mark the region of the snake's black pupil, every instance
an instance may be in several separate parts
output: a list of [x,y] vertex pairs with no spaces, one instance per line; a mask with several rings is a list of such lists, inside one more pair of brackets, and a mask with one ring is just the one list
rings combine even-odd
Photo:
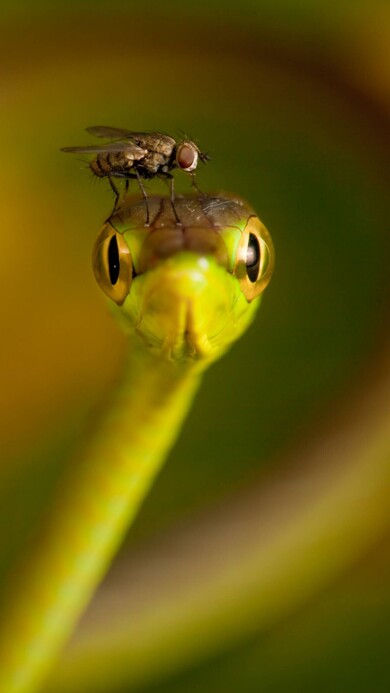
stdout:
[[247,275],[249,279],[252,283],[255,283],[258,277],[260,261],[261,254],[260,253],[260,247],[259,242],[257,238],[254,234],[249,234],[249,240],[247,249],[246,260],[246,265]]
[[119,279],[120,264],[117,240],[113,235],[109,243],[108,254],[108,261],[110,281],[112,285],[115,285]]

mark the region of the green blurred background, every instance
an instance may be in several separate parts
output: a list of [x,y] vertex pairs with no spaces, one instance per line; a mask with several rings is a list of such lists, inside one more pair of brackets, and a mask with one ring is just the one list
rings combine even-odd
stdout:
[[[89,143],[84,127],[99,124],[191,134],[213,158],[197,177],[201,189],[234,191],[250,201],[272,234],[277,254],[276,271],[255,324],[238,345],[209,372],[182,434],[112,569],[53,674],[48,690],[156,693],[191,691],[378,693],[390,690],[390,670],[387,653],[390,634],[389,480],[390,432],[388,163],[390,87],[390,8],[388,2],[262,0],[134,3],[79,0],[75,2],[4,2],[0,29],[2,154],[0,283],[1,296],[0,580],[26,548],[63,466],[70,463],[84,430],[119,371],[126,345],[90,272],[90,252],[95,237],[113,202],[107,185],[92,180],[85,163],[58,151],[64,145]],[[188,191],[188,180],[177,176],[178,190]]]

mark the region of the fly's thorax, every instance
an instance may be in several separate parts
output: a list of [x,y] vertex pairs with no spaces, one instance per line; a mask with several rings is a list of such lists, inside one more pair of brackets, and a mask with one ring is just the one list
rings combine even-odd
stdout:
[[133,138],[139,146],[151,152],[156,152],[168,158],[171,157],[173,151],[176,144],[175,140],[171,137],[161,133],[151,132],[149,133],[134,133]]
[[151,151],[150,150],[142,161],[142,167],[148,172],[155,175],[162,170],[165,166],[169,165],[170,161],[170,156],[164,154],[159,152]]

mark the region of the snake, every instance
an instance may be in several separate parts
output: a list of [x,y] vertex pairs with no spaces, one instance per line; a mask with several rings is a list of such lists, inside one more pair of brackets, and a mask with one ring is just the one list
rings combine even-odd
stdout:
[[118,380],[109,400],[95,422],[93,437],[88,437],[66,472],[47,510],[36,542],[11,575],[2,612],[0,628],[0,692],[5,693],[32,693],[41,690],[48,673],[108,569],[132,521],[179,433],[207,368],[227,351],[252,323],[274,269],[274,248],[269,232],[249,204],[236,195],[190,195],[177,196],[175,203],[179,224],[168,197],[149,197],[149,224],[145,224],[145,205],[142,199],[127,197],[110,219],[104,223],[93,248],[92,261],[95,276],[107,299],[112,312],[127,336],[127,350]]

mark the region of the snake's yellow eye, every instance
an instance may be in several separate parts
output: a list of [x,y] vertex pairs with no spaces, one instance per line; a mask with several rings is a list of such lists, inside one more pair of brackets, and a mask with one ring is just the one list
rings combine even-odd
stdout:
[[269,282],[273,271],[274,263],[274,251],[271,238],[267,230],[257,217],[251,215],[244,230],[237,248],[236,259],[233,271],[240,283],[241,288],[246,298],[249,302],[259,295],[265,288]]
[[92,260],[95,277],[101,288],[109,297],[119,305],[123,303],[130,289],[133,273],[132,261],[129,249],[122,235],[109,225],[106,225],[100,233],[94,246]]

